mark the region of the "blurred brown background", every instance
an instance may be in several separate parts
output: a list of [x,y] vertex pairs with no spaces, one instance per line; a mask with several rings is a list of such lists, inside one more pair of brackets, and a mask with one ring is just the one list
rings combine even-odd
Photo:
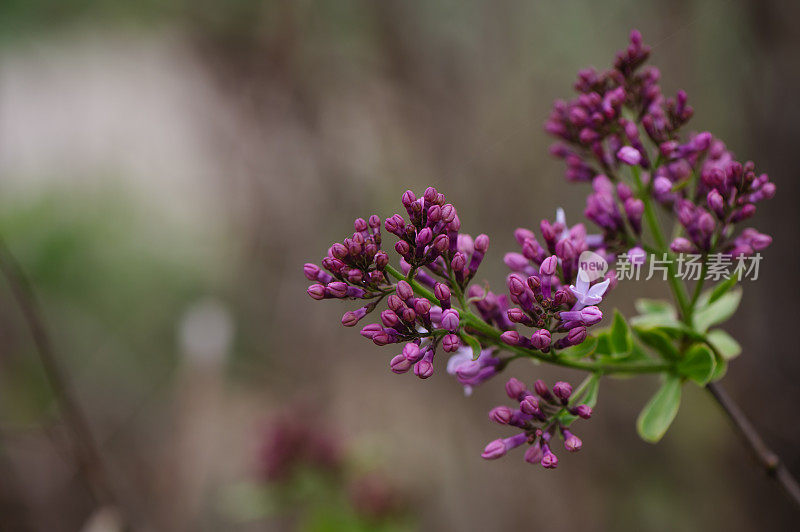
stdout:
[[[478,458],[484,444],[502,433],[486,419],[487,409],[505,400],[501,380],[492,381],[467,399],[439,362],[436,375],[427,382],[387,371],[392,349],[378,349],[339,324],[342,304],[312,302],[304,293],[303,262],[320,259],[329,243],[347,234],[355,217],[396,212],[402,191],[434,184],[457,206],[466,232],[490,234],[493,243],[481,274],[498,288],[504,279],[503,253],[514,248],[513,228],[534,225],[563,205],[571,222],[582,214],[586,188],[565,184],[561,163],[549,158],[542,126],[554,98],[569,97],[576,71],[585,66],[607,67],[633,27],[643,31],[668,94],[684,87],[697,111],[691,127],[716,133],[741,159],[752,159],[778,186],[778,196],[759,211],[752,224],[774,237],[756,283],[747,284],[742,308],[726,326],[745,347],[723,381],[792,470],[800,474],[799,361],[794,333],[798,318],[798,169],[800,62],[799,4],[791,1],[453,1],[237,1],[11,0],[0,3],[0,232],[33,280],[63,365],[86,412],[122,504],[142,530],[270,530],[291,527],[284,519],[245,519],[229,509],[230,487],[256,476],[256,451],[262,424],[285,405],[304,400],[338,433],[357,462],[380,468],[408,497],[414,526],[421,530],[792,530],[798,514],[777,487],[759,471],[709,397],[689,386],[674,427],[657,447],[638,440],[634,418],[655,386],[649,379],[608,381],[602,388],[596,417],[578,428],[585,448],[550,472],[525,465],[519,452],[491,464]],[[5,282],[0,284],[0,530],[114,530],[115,517],[96,513],[87,485],[74,467],[64,428],[27,330]],[[634,296],[666,296],[666,287],[654,282],[616,291],[610,302],[629,312]],[[519,363],[512,371],[521,378],[578,378],[577,374]]]

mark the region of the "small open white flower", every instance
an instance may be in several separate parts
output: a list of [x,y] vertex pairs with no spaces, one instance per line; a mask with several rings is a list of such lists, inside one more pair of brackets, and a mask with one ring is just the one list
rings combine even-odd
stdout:
[[591,286],[587,276],[579,274],[576,280],[576,285],[570,285],[569,289],[575,296],[578,300],[572,310],[580,310],[585,307],[599,304],[602,300],[603,296],[611,283],[609,279]]

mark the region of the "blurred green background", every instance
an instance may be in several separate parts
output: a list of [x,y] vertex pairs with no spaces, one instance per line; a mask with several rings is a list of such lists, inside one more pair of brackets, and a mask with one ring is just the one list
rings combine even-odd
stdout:
[[[696,112],[691,127],[716,133],[742,159],[754,159],[779,187],[777,197],[758,213],[752,225],[774,237],[757,282],[746,286],[744,304],[727,328],[745,347],[724,382],[791,469],[800,472],[800,426],[795,406],[800,399],[800,361],[792,335],[798,316],[798,176],[795,145],[800,129],[800,33],[796,28],[800,5],[788,0],[633,1],[321,1],[7,0],[0,3],[0,233],[35,285],[59,358],[83,405],[120,500],[119,515],[136,515],[134,530],[325,530],[355,529],[636,531],[794,529],[795,511],[776,486],[760,472],[710,399],[697,389],[687,394],[675,424],[661,444],[651,447],[637,438],[633,420],[655,383],[615,379],[602,388],[596,418],[580,427],[585,448],[550,472],[528,466],[516,455],[489,464],[478,453],[499,432],[486,420],[487,409],[503,401],[502,381],[492,381],[464,399],[459,385],[440,370],[427,383],[388,372],[388,355],[339,325],[342,305],[313,303],[305,294],[302,262],[319,260],[329,244],[349,232],[354,217],[396,212],[402,191],[434,184],[457,206],[466,232],[490,234],[493,244],[481,274],[497,287],[504,281],[503,253],[514,248],[513,228],[534,225],[562,205],[573,222],[581,216],[586,188],[565,185],[562,164],[550,158],[542,125],[555,98],[568,97],[578,68],[608,66],[634,26],[644,33],[668,94],[684,87]],[[69,453],[69,440],[23,319],[4,281],[0,285],[0,530],[118,530],[119,517],[97,508]],[[259,491],[258,448],[271,418],[300,402],[310,406],[346,450],[350,477],[376,468],[405,504],[383,524],[352,516],[340,496],[344,485],[315,479],[307,501],[290,497],[280,506]],[[616,290],[609,303],[629,312],[633,296],[665,296],[661,282]],[[575,378],[578,374],[520,364],[513,372],[522,378]]]

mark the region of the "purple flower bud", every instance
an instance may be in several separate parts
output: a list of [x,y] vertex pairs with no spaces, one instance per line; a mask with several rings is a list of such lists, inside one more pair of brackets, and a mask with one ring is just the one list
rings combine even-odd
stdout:
[[537,442],[526,450],[524,457],[525,461],[532,464],[540,464],[542,460],[543,455],[541,446],[539,442]]
[[506,331],[501,334],[501,341],[509,345],[519,345],[520,341],[520,336],[518,332],[514,331]]
[[448,236],[444,234],[440,234],[435,238],[433,243],[434,249],[440,253],[444,253],[448,251],[450,246],[450,242]]
[[554,243],[557,236],[557,232],[553,225],[547,220],[542,220],[540,223],[540,229],[542,233],[544,240],[548,243]]
[[620,200],[624,202],[633,197],[633,193],[630,187],[626,183],[619,182],[616,187],[618,196]]
[[528,229],[524,228],[517,228],[514,232],[515,238],[521,247],[524,244],[526,240],[535,240],[535,234]]
[[381,312],[380,317],[383,324],[387,327],[395,327],[400,323],[400,319],[398,315],[395,311],[388,309]]
[[441,215],[442,221],[449,224],[454,221],[456,215],[456,211],[452,204],[446,204],[442,206]]
[[548,399],[552,397],[549,390],[544,382],[540,379],[534,383],[534,390],[538,395],[544,399]]
[[395,248],[396,252],[402,256],[407,256],[410,252],[410,245],[404,240],[400,240],[395,244]]
[[565,338],[567,345],[577,345],[581,343],[586,339],[587,334],[587,330],[585,326],[580,326],[571,329],[567,334]]
[[511,420],[513,413],[510,407],[504,406],[499,406],[492,409],[489,413],[489,419],[499,424],[504,425],[508,424]]
[[458,312],[454,309],[448,309],[443,312],[441,322],[442,327],[450,332],[454,332],[458,330],[460,317]]
[[672,187],[672,182],[667,178],[663,176],[657,176],[653,182],[653,190],[656,196],[663,196],[667,194],[671,191]]
[[742,234],[743,237],[746,234],[749,240],[751,246],[754,250],[759,251],[764,249],[768,247],[772,242],[772,237],[766,234],[760,233],[753,229],[745,229]]
[[583,419],[589,419],[592,415],[593,412],[591,407],[587,405],[583,404],[577,406],[572,413],[573,413]]
[[522,323],[527,324],[532,323],[531,318],[521,309],[516,307],[507,310],[507,316],[509,320],[513,323]]
[[317,300],[321,300],[325,298],[325,287],[321,284],[311,284],[307,290],[307,294],[313,299]]
[[520,410],[524,413],[528,415],[536,415],[538,416],[541,412],[540,406],[537,398],[532,395],[526,395],[520,403]]
[[451,266],[454,271],[458,272],[464,270],[466,266],[466,258],[464,254],[459,251],[454,256],[451,262]]
[[672,140],[664,142],[659,145],[659,151],[664,157],[671,158],[675,153],[679,147],[679,142]]
[[742,208],[735,212],[731,219],[732,223],[737,223],[741,221],[751,217],[755,214],[756,210],[756,206],[752,204],[745,204]]
[[705,236],[710,236],[714,231],[716,224],[711,214],[705,211],[701,213],[697,220],[697,226],[700,232]]
[[676,253],[694,253],[695,249],[692,243],[688,239],[681,237],[677,237],[670,245],[671,250]]
[[548,448],[543,454],[541,461],[542,466],[547,469],[551,469],[556,468],[558,464],[558,460],[555,454],[553,454]]
[[475,250],[479,252],[484,254],[488,251],[490,240],[488,236],[484,234],[479,234],[476,238],[474,242],[474,246]]
[[438,195],[436,188],[429,186],[426,190],[423,196],[424,200],[430,203],[434,203],[435,202]]
[[566,429],[562,429],[562,433],[564,437],[564,443],[565,447],[568,452],[576,452],[580,450],[582,446],[582,441],[576,436]]
[[601,310],[596,306],[588,306],[581,310],[581,320],[588,326],[595,324],[602,320],[603,315]]
[[551,335],[549,331],[545,329],[540,329],[533,333],[531,340],[534,347],[535,348],[543,351],[549,348],[551,340]]
[[574,246],[569,239],[562,239],[556,243],[555,249],[556,255],[564,261],[568,261],[575,257],[576,254]]
[[505,384],[505,389],[508,397],[514,400],[518,400],[521,395],[527,392],[527,388],[524,383],[513,377]]
[[430,377],[433,373],[433,368],[432,363],[428,361],[424,359],[424,358],[415,364],[414,369],[415,375],[421,379],[426,379]]
[[355,231],[360,232],[365,231],[369,228],[368,227],[367,221],[362,218],[357,218],[354,222]]
[[419,246],[423,246],[429,244],[433,239],[433,233],[431,229],[427,227],[425,227],[417,234],[416,239],[416,244]]
[[411,363],[416,363],[422,356],[422,351],[416,343],[410,342],[405,344],[402,354],[406,360],[407,360]]
[[[519,253],[514,252],[510,252],[505,254],[504,259],[505,264],[510,270],[519,272],[523,272],[530,265],[528,259],[523,255]],[[310,280],[314,280],[317,278],[310,278]]]
[[371,339],[378,333],[383,331],[383,327],[379,324],[368,324],[361,329],[360,334],[366,338]]
[[628,260],[631,264],[636,265],[643,265],[646,260],[646,252],[639,246],[632,248],[627,252]]
[[567,382],[559,381],[554,384],[553,389],[553,394],[557,397],[565,404],[567,403],[571,395],[573,390],[571,385]]
[[402,198],[401,200],[403,205],[407,208],[411,206],[411,204],[415,202],[416,201],[416,197],[412,191],[411,190],[407,190],[407,191],[403,193]]
[[391,294],[387,299],[388,308],[397,313],[401,312],[405,307],[405,305],[401,299],[395,294]]
[[510,293],[515,296],[519,296],[525,293],[526,288],[523,279],[518,275],[514,274],[510,274],[507,278],[507,285]]
[[644,204],[641,200],[634,198],[629,198],[624,202],[625,213],[634,229],[638,234],[641,230],[641,222],[644,211]]
[[551,255],[542,261],[539,272],[543,275],[554,275],[556,271],[558,264],[558,260],[555,255]]
[[457,238],[457,249],[466,256],[471,255],[475,250],[474,245],[474,241],[470,235],[466,234],[459,234]]
[[502,439],[498,439],[488,443],[481,455],[483,459],[491,460],[500,458],[505,455],[507,451],[504,443]]
[[417,318],[416,313],[413,309],[409,308],[404,308],[400,316],[403,321],[408,324],[413,324]]
[[406,301],[413,297],[413,290],[409,283],[403,280],[402,280],[397,283],[396,290],[397,295],[401,300]]
[[448,286],[442,283],[436,283],[434,287],[434,294],[436,298],[440,301],[449,300],[451,296],[450,290]]
[[344,245],[340,243],[334,243],[331,247],[330,251],[333,257],[339,259],[345,258],[348,254],[348,248]]
[[402,355],[397,355],[391,359],[390,364],[391,371],[397,374],[402,374],[408,372],[413,364]]
[[708,206],[717,216],[721,218],[724,216],[724,212],[725,206],[723,197],[716,189],[712,189],[707,196],[707,202]]
[[316,264],[310,263],[305,263],[303,268],[304,270],[304,274],[308,280],[312,281],[316,281],[317,277],[321,270]]
[[427,299],[421,298],[417,298],[414,302],[414,310],[417,315],[424,316],[430,313],[431,307],[431,303]]
[[350,327],[355,326],[359,320],[366,316],[367,312],[366,307],[362,307],[354,311],[349,311],[344,314],[341,321],[343,326]]
[[443,337],[442,341],[442,345],[445,352],[456,352],[459,348],[459,339],[457,335],[453,334],[448,334]]
[[630,146],[622,146],[617,153],[617,158],[624,163],[633,166],[638,165],[641,161],[642,157],[639,151],[634,148]]

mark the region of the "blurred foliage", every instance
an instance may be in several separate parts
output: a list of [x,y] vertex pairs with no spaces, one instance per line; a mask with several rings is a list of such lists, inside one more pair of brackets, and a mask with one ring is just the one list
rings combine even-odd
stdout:
[[417,529],[407,512],[397,509],[381,515],[370,515],[361,510],[354,504],[353,497],[340,476],[312,468],[304,468],[285,482],[265,484],[254,482],[241,482],[227,487],[220,492],[219,509],[221,514],[236,523],[265,523],[287,521],[292,523],[291,529],[301,532],[408,532]]
[[[87,198],[56,186],[27,200],[17,197],[0,205],[0,233],[36,288],[58,352],[66,364],[75,369],[79,380],[97,377],[102,390],[118,387],[117,391],[123,398],[126,391],[149,390],[147,384],[161,379],[176,362],[176,325],[185,307],[212,287],[213,268],[211,260],[165,220],[152,218],[121,191],[106,190]],[[16,326],[1,359],[6,371],[0,372],[3,416],[19,421],[29,419],[49,403],[51,396],[42,375],[27,329],[3,282],[3,314]]]

